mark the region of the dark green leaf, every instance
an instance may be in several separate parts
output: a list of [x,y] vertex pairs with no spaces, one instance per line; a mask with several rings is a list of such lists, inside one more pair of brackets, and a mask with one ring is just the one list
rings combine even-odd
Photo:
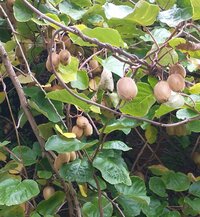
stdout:
[[33,16],[33,12],[28,8],[27,7],[23,2],[22,0],[16,0],[14,4],[14,9],[13,7],[14,13],[14,15],[17,21],[22,22],[26,22],[30,20]]
[[162,197],[166,197],[167,195],[166,191],[166,187],[164,183],[161,178],[157,177],[151,177],[149,183],[149,187],[153,192]]
[[76,139],[72,139],[62,138],[56,135],[52,135],[48,140],[45,145],[45,149],[48,151],[51,150],[55,151],[59,153],[69,152],[76,151],[80,150],[85,149],[92,146],[98,142],[98,140],[96,140],[89,142],[81,142],[81,141]]
[[131,150],[133,148],[128,147],[124,142],[116,140],[112,141],[108,141],[103,144],[103,149],[114,149],[118,150],[127,151]]
[[71,82],[71,86],[74,88],[76,88],[80,90],[84,90],[88,88],[89,80],[89,79],[88,75],[86,71],[82,70],[83,71],[78,71],[77,74],[77,79]]
[[198,182],[195,182],[191,185],[189,189],[189,193],[195,196],[200,197],[200,181],[196,181]]
[[197,117],[199,114],[196,112],[190,109],[181,109],[177,111],[176,116],[178,119],[182,119],[182,120],[190,118]]

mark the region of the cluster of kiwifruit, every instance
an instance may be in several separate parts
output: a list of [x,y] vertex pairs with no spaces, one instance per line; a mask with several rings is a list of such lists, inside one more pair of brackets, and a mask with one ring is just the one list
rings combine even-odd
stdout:
[[91,124],[89,122],[87,118],[83,116],[79,116],[76,121],[76,125],[73,126],[72,131],[75,134],[77,139],[80,139],[83,135],[86,136],[91,136],[93,133],[93,128]]
[[[61,64],[65,65],[68,65],[70,63],[71,59],[71,55],[69,51],[65,49],[61,49],[63,50],[60,50],[58,54],[54,51],[53,53],[52,51],[52,65],[54,66],[55,70],[57,70],[60,62]],[[50,53],[47,58],[46,65],[47,70],[50,72],[52,72],[52,69],[50,59]]]
[[74,161],[76,158],[76,152],[72,151],[72,152],[59,153],[57,157],[55,158],[54,165],[55,170],[57,170],[58,171],[64,163],[69,163],[70,161]]
[[181,64],[177,63],[173,65],[172,65],[169,70],[169,75],[167,81],[160,81],[155,85],[154,90],[154,95],[158,103],[164,103],[168,101],[172,93],[172,91],[176,92],[180,92],[184,90],[185,86],[185,81],[186,71],[184,67]]
[[188,130],[185,124],[182,124],[180,125],[167,127],[166,130],[167,134],[171,136],[177,136],[181,137],[179,136],[184,136],[188,135]]

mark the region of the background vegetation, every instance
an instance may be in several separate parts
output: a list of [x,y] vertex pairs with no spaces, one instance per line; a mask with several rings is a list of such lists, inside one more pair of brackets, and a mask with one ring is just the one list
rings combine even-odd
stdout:
[[200,155],[199,147],[200,139],[200,84],[199,80],[200,54],[200,5],[199,0],[93,0],[47,0],[43,1],[7,0],[0,3],[0,55],[1,59],[0,82],[0,216],[5,217],[41,216],[50,217],[54,216],[115,217],[131,217],[136,216],[161,217],[200,216],[200,181],[199,177]]

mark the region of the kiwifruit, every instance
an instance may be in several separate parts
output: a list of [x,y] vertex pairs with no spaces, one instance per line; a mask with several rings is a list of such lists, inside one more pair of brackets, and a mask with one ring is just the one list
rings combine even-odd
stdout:
[[91,124],[89,122],[89,125],[88,123],[84,129],[84,135],[87,136],[91,136],[93,133],[93,128]]
[[183,77],[186,77],[186,70],[185,69],[181,64],[177,63],[173,65],[172,65],[169,70],[169,74],[171,75],[172,74],[179,74]]
[[118,96],[122,99],[126,101],[129,101],[136,97],[137,93],[138,93],[138,89],[136,83],[135,85],[135,81],[132,78],[128,77],[122,77],[124,78],[120,78],[117,83],[117,90]]
[[15,0],[6,0],[6,4],[8,11],[13,12],[13,6],[15,2]]
[[89,62],[89,66],[91,70],[91,73],[95,75],[97,75],[101,73],[102,71],[102,69],[97,60],[93,59],[92,58]]
[[109,71],[104,69],[102,73],[101,72],[101,76],[99,84],[99,88],[104,90],[107,91],[113,92],[114,88],[114,83],[112,75],[112,72]]
[[69,51],[67,50],[62,50],[59,52],[59,56],[60,62],[64,65],[68,65],[70,63],[71,59],[71,55]]
[[171,95],[168,100],[165,104],[165,105],[175,108],[179,108],[183,106],[185,102],[184,97],[178,93],[173,91],[170,92],[172,92]]
[[81,116],[77,118],[76,122],[77,126],[81,128],[85,128],[89,123],[88,119],[83,116]]
[[173,126],[169,126],[171,127],[166,127],[166,131],[168,135],[172,136],[175,135],[175,127]]
[[43,190],[43,196],[45,200],[47,200],[52,196],[54,195],[55,191],[55,189],[51,186],[46,186]]
[[70,161],[70,153],[68,152],[64,152],[66,153],[62,153],[58,154],[58,155],[55,159],[54,163],[54,167],[57,171],[61,168],[62,164],[67,163]]
[[168,100],[171,95],[171,90],[169,86],[168,82],[164,81],[160,81],[155,85],[154,90],[154,95],[157,101],[157,102],[162,103],[167,102],[165,101],[169,101]]
[[77,152],[73,151],[71,152],[70,153],[70,161],[74,161],[76,158],[76,153]]
[[141,179],[145,181],[145,177],[143,173],[139,171],[135,171],[134,174],[134,175],[140,177]]
[[66,48],[69,49],[71,47],[72,43],[70,39],[67,35],[65,35],[62,37],[62,41],[64,42]]
[[177,125],[175,128],[175,135],[178,136],[186,136],[187,134],[187,129],[185,124],[181,124],[183,125]]
[[76,125],[74,125],[72,129],[72,134],[73,132],[76,136],[77,139],[78,137],[78,139],[82,137],[83,133],[83,129]]
[[200,152],[194,152],[192,156],[192,160],[193,160],[195,164],[200,165]]
[[[55,52],[53,52],[52,55],[52,63],[55,69],[57,69],[60,62],[59,55]],[[47,70],[51,72],[52,70],[52,68],[50,62],[50,55],[49,55],[46,62],[46,66]]]
[[168,77],[167,81],[169,85],[170,89],[176,92],[178,92],[182,91],[185,87],[185,81],[183,77],[179,74],[172,74]]

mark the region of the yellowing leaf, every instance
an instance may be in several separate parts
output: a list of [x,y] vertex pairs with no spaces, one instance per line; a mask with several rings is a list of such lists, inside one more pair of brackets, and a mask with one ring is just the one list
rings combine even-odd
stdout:
[[90,105],[90,110],[95,113],[101,114],[100,108],[94,105],[92,105],[91,107]]
[[5,99],[5,93],[4,92],[0,92],[0,103],[2,103]]
[[15,174],[13,175],[18,174],[22,171],[23,167],[23,164],[18,162],[12,161],[15,165],[16,163],[16,167],[14,169],[10,169],[9,172],[11,174]]
[[18,80],[19,80],[21,84],[25,84],[33,82],[33,80],[30,75],[26,74],[28,75],[25,76],[21,74],[18,76]]
[[5,161],[7,157],[4,153],[0,152],[0,161]]
[[200,94],[200,83],[198,83],[189,88],[190,93],[193,94]]
[[147,140],[148,143],[151,144],[155,143],[155,142],[157,138],[158,131],[157,130],[154,126],[149,125],[146,130],[145,132],[145,136]]
[[87,184],[85,183],[86,184],[78,185],[79,187],[80,192],[83,197],[87,197]]
[[64,133],[60,127],[56,124],[55,127],[56,130],[62,135],[67,138],[76,138],[76,135],[73,133],[67,133],[69,132]]

